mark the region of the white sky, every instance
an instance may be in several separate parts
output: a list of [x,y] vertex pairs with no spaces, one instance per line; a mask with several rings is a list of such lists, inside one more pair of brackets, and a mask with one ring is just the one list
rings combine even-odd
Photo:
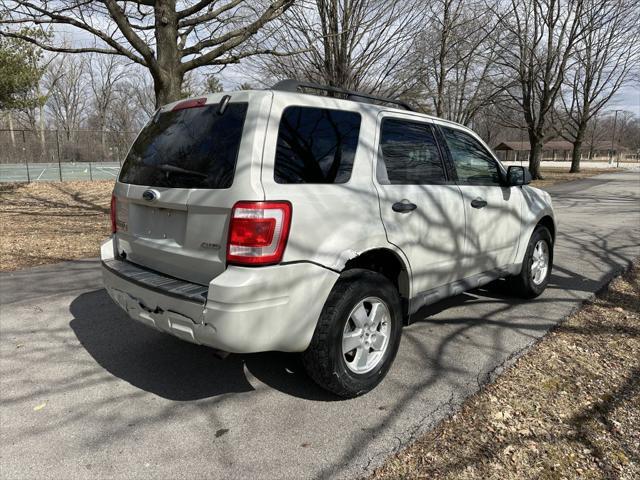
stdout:
[[628,85],[621,89],[613,99],[610,102],[607,106],[607,111],[612,111],[616,109],[624,110],[632,112],[636,116],[640,116],[640,83],[636,83],[633,85]]

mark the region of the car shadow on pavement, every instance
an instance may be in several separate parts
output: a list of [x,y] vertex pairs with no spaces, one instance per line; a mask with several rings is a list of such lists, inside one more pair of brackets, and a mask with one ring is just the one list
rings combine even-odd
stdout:
[[136,387],[164,398],[177,401],[189,401],[215,397],[223,394],[248,392],[256,390],[249,381],[251,376],[273,388],[289,395],[312,400],[331,401],[340,399],[319,388],[305,373],[298,355],[278,352],[244,355],[230,355],[225,359],[220,359],[212,349],[183,341],[133,321],[112,301],[104,289],[81,294],[71,302],[70,311],[73,316],[70,326],[81,344],[96,362],[113,375]]

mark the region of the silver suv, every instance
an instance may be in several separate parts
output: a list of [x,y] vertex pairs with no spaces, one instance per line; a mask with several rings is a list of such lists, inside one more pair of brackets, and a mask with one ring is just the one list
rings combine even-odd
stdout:
[[504,277],[519,295],[532,299],[544,290],[550,277],[556,228],[549,194],[529,186],[529,172],[518,166],[505,169],[479,137],[465,126],[414,112],[401,102],[288,80],[264,91],[242,91],[179,101],[162,107],[142,130],[130,150],[112,194],[112,237],[102,245],[103,280],[111,297],[135,320],[183,339],[227,352],[241,353],[271,351],[301,352],[307,371],[319,385],[341,396],[352,397],[369,391],[383,379],[398,351],[402,327],[423,306]]

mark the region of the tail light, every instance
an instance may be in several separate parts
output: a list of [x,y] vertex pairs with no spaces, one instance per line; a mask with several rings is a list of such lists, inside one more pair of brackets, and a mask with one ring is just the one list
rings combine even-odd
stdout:
[[110,208],[111,230],[112,234],[117,232],[117,214],[116,210],[117,206],[116,196],[112,195]]
[[227,263],[239,265],[268,265],[277,263],[281,261],[286,245],[290,228],[292,207],[289,202],[278,201],[270,202],[237,202],[233,209],[230,224],[227,246]]

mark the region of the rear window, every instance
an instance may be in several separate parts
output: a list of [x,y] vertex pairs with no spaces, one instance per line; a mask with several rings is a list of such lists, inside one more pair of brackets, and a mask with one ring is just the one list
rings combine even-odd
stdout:
[[218,104],[161,113],[153,118],[142,131],[134,143],[124,164],[120,176],[120,181],[125,183],[160,187],[222,189],[231,187],[233,180],[248,103],[230,103],[222,115],[217,114]]
[[350,178],[358,141],[361,119],[359,113],[308,107],[287,107],[283,113],[279,127],[274,173],[274,178],[277,183],[292,183],[296,184],[307,183],[319,184],[346,183]]

